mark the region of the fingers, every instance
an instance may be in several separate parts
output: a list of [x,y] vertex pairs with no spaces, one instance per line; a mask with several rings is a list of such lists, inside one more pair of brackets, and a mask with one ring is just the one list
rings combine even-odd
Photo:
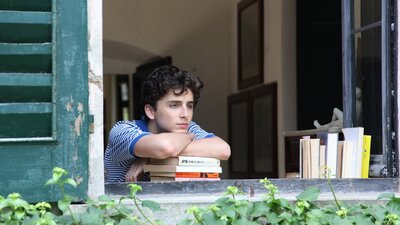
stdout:
[[142,176],[144,171],[143,170],[143,165],[147,163],[148,159],[144,158],[140,159],[138,159],[133,163],[128,171],[125,176],[125,180],[128,182],[135,182],[139,180]]

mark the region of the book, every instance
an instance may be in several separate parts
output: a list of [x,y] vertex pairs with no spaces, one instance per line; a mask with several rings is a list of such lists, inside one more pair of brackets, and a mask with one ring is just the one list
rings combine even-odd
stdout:
[[342,131],[344,135],[345,141],[349,141],[353,143],[352,146],[353,148],[351,152],[352,152],[351,161],[352,161],[351,166],[351,171],[350,169],[351,174],[351,178],[361,178],[362,164],[363,141],[364,132],[364,128],[362,127],[355,127],[351,128],[343,128]]
[[341,177],[344,178],[353,178],[354,171],[353,173],[352,169],[353,169],[352,165],[354,164],[353,157],[353,150],[354,152],[353,146],[353,142],[347,141],[341,141],[342,149],[342,166]]
[[368,178],[369,176],[370,155],[371,137],[370,135],[369,135],[364,135],[363,138],[363,143],[362,162],[362,166],[361,178]]
[[161,165],[172,165],[191,166],[220,166],[220,160],[215,158],[205,157],[182,156],[177,156],[179,157],[172,157],[165,159],[150,159],[150,164]]
[[311,158],[310,139],[304,139],[300,142],[301,144],[301,158],[302,172],[301,177],[304,178],[310,178],[311,176]]
[[326,159],[326,146],[324,145],[320,145],[319,162],[319,178],[326,178],[325,175]]
[[310,139],[310,169],[311,173],[310,174],[310,178],[319,178],[320,166],[319,168],[320,158],[320,139],[315,138],[311,138],[313,139]]
[[222,169],[221,167],[213,166],[188,166],[168,165],[159,165],[147,164],[145,165],[144,166],[144,171],[147,172],[199,172],[218,173],[222,173]]
[[285,177],[288,179],[295,178],[300,178],[300,174],[297,172],[287,172]]
[[343,141],[338,141],[338,148],[337,153],[338,151],[337,157],[336,178],[342,178],[342,171],[343,155]]
[[326,147],[326,166],[329,168],[330,172],[330,177],[332,178],[336,178],[337,168],[337,157],[338,133],[321,132],[317,132],[317,136],[321,141],[321,145],[325,145]]
[[150,176],[161,177],[170,177],[187,178],[219,178],[219,173],[215,173],[199,172],[156,172],[152,171],[154,172],[150,172]]
[[222,179],[218,178],[205,178],[201,177],[197,178],[190,178],[172,177],[159,177],[155,176],[150,178],[151,181],[219,181]]

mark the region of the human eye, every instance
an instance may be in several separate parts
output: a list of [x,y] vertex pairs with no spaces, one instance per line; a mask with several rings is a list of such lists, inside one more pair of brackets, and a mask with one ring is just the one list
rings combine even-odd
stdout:
[[169,107],[174,109],[178,107],[178,104],[174,102],[172,103],[171,104],[170,102]]
[[186,106],[190,109],[193,109],[194,108],[194,104],[189,104]]

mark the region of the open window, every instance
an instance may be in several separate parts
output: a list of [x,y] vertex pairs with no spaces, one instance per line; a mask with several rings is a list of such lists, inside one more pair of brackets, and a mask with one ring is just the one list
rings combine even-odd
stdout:
[[395,31],[394,23],[395,13],[394,1],[383,0],[381,1],[343,0],[342,3],[343,28],[342,33],[343,37],[343,99],[344,127],[353,127],[360,126],[364,127],[366,134],[372,135],[372,140],[371,153],[373,158],[383,165],[376,172],[379,177],[398,177],[398,146],[395,146],[395,139],[397,139],[398,133],[395,129],[395,125],[396,121],[394,104],[395,96],[395,80],[394,61],[396,52],[394,35]]

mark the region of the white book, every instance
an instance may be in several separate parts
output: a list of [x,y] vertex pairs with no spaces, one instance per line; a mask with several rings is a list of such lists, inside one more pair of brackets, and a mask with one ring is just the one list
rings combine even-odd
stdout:
[[343,128],[342,131],[344,135],[345,141],[347,141],[352,142],[352,146],[353,146],[351,161],[352,161],[351,166],[351,178],[361,178],[362,166],[362,162],[363,142],[364,128],[362,127],[355,127],[353,128]]
[[147,172],[147,171],[154,172],[201,172],[218,173],[222,173],[222,169],[221,167],[213,166],[187,166],[167,165],[162,165],[146,164],[148,165],[144,165],[144,171]]
[[179,156],[175,157],[171,157],[166,159],[155,159],[151,158],[150,160],[150,164],[164,165],[168,164],[169,165],[192,166],[220,166],[220,160],[215,158],[205,157],[185,156]]
[[353,143],[349,141],[343,141],[341,142],[342,148],[342,165],[341,178],[352,178],[352,165],[354,164],[352,159],[353,151]]
[[320,145],[320,139],[316,139],[312,138],[314,139],[310,139],[310,157],[311,161],[310,165],[311,169],[311,177],[309,178],[319,178],[319,169]]
[[326,146],[324,145],[320,145],[319,162],[319,178],[326,178],[325,175],[326,158]]
[[318,132],[317,137],[321,139],[321,144],[326,146],[326,165],[330,171],[330,177],[332,178],[336,178],[337,171],[337,155],[338,147],[337,149],[338,143],[338,133]]

